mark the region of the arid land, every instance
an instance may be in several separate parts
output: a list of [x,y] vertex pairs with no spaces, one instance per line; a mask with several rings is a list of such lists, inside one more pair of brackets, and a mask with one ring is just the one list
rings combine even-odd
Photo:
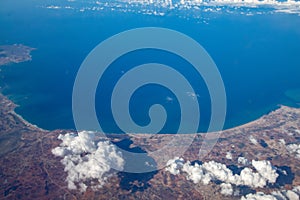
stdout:
[[[48,131],[37,128],[16,115],[14,111],[15,105],[4,96],[0,94],[0,144],[0,194],[2,199],[15,199],[19,198],[26,199],[103,199],[168,199],[172,198],[185,199],[227,199],[219,193],[220,188],[214,182],[208,185],[194,184],[183,176],[174,176],[162,169],[154,172],[141,175],[127,183],[123,180],[128,174],[124,173],[112,176],[102,188],[96,191],[89,189],[84,193],[76,190],[68,190],[66,182],[66,173],[60,159],[52,154],[51,150],[59,145],[61,141],[57,139],[58,135],[70,132],[70,130],[62,130]],[[300,142],[300,109],[283,106],[276,110],[251,123],[233,129],[222,131],[218,141],[210,153],[201,162],[213,160],[228,165],[238,166],[237,159],[240,155],[255,160],[270,160],[274,166],[282,167],[289,170],[288,177],[283,178],[283,184],[260,190],[267,193],[280,187],[288,189],[300,184],[300,159],[289,153],[279,140],[284,139],[287,144]],[[153,135],[141,134],[132,134],[128,135],[110,135],[111,142],[126,139],[132,140],[131,148],[137,147],[149,152],[160,148],[173,136],[166,134]],[[197,134],[193,143],[184,154],[183,158],[192,161],[199,159],[198,153],[205,134]],[[248,139],[251,134],[259,143],[255,145]],[[227,152],[231,152],[233,159],[226,159]]]
[[[59,134],[63,134],[74,131],[70,130],[57,130],[51,131],[43,130],[29,123],[14,112],[16,105],[0,93],[0,199],[239,199],[244,193],[259,191],[266,193],[282,189],[289,189],[300,185],[300,159],[286,149],[287,144],[300,144],[300,109],[283,106],[253,122],[232,129],[210,134],[208,139],[218,138],[218,141],[211,151],[200,162],[204,162],[213,160],[233,167],[239,167],[237,159],[241,156],[245,157],[249,160],[268,160],[279,169],[283,169],[287,172],[279,176],[278,181],[274,184],[262,189],[242,188],[240,196],[233,196],[227,197],[220,194],[220,186],[216,183],[211,183],[207,185],[195,184],[182,175],[174,176],[163,169],[152,172],[136,175],[117,171],[115,176],[111,176],[103,187],[97,190],[87,189],[86,193],[78,190],[69,190],[65,181],[67,176],[60,158],[53,155],[51,150],[59,145],[61,141],[57,139]],[[124,140],[129,140],[131,149],[138,148],[146,152],[155,151],[165,145],[174,135],[162,134],[151,135],[147,134],[110,134],[108,139],[115,143]],[[205,134],[199,133],[182,157],[186,160],[194,161],[199,160],[198,152],[204,140]],[[174,152],[180,144],[168,149],[170,153]],[[249,137],[256,138],[257,144],[253,144]],[[232,156],[231,160],[225,157],[228,151]],[[160,157],[152,157],[155,161],[159,162]],[[283,138],[286,144],[281,143]]]

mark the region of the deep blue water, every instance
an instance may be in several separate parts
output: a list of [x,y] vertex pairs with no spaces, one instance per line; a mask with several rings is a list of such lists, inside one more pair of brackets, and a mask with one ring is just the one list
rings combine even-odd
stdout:
[[[130,13],[106,12],[95,14],[50,10],[31,6],[26,4],[14,8],[8,5],[0,8],[0,44],[8,44],[21,43],[38,49],[32,52],[33,61],[2,67],[0,74],[1,91],[19,105],[16,111],[29,121],[45,129],[74,128],[72,113],[72,90],[77,71],[84,59],[91,50],[102,41],[115,34],[132,28],[152,26],[170,28],[186,34],[196,40],[206,49],[217,65],[224,81],[227,97],[227,114],[225,128],[233,127],[251,121],[272,110],[279,104],[298,105],[283,94],[290,89],[300,88],[300,17],[296,15],[281,14],[244,16],[236,14],[212,14],[208,24],[202,23],[195,19],[182,19],[175,15],[159,16],[150,16]],[[171,92],[153,84],[152,88],[144,88],[148,94],[137,91],[132,101],[131,110],[133,119],[140,125],[145,125],[150,121],[146,114],[150,105],[154,103],[162,103],[170,115],[166,125],[161,132],[166,133],[176,133],[180,114],[176,99],[173,103],[166,102],[166,96],[172,97]],[[126,58],[119,58],[115,66],[129,67],[146,62],[155,61],[179,68],[188,64],[173,55],[163,52],[150,50],[142,52],[134,52]],[[109,84],[103,93],[97,93],[96,103],[97,113],[106,132],[121,132],[113,121],[106,98],[113,86]],[[195,90],[199,93],[201,101],[201,119],[199,131],[206,131],[210,116],[210,100],[204,83],[200,81],[198,86]],[[119,77],[108,74],[125,69],[117,68],[107,72],[110,81],[114,82]],[[191,70],[181,71],[193,82],[196,78]]]

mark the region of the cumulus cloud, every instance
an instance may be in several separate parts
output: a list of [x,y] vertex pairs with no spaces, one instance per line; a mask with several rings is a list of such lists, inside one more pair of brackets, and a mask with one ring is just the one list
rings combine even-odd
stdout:
[[264,178],[271,183],[275,183],[278,176],[277,172],[276,174],[276,169],[272,166],[270,162],[268,161],[262,160],[264,161],[258,161],[252,160],[252,164],[253,166],[260,175]]
[[289,153],[294,154],[296,154],[294,155],[298,158],[300,158],[300,144],[289,144],[291,145],[287,145],[286,148],[289,152]]
[[254,144],[255,145],[259,144],[258,143],[258,141],[253,137],[255,136],[250,135],[249,138],[250,142]]
[[233,189],[231,184],[229,183],[223,183],[220,185],[221,189],[221,194],[225,195],[226,196],[232,196],[233,194]]
[[[108,141],[104,140],[96,141],[94,132],[83,131],[76,134],[72,133],[68,133],[64,135],[60,134],[58,139],[63,140],[59,147],[54,148],[51,152],[55,155],[63,158],[61,161],[65,168],[64,170],[68,173],[66,180],[68,184],[68,189],[75,189],[79,188],[81,191],[85,191],[89,185],[94,189],[101,187],[105,182],[109,176],[113,175],[112,169],[122,170],[124,166],[124,160],[121,153],[117,151],[116,147]],[[97,180],[97,183],[94,181]]]
[[184,163],[184,159],[182,158],[177,157],[173,159],[172,159],[167,162],[167,168],[166,166],[165,170],[170,172],[171,174],[176,175],[180,174],[180,169],[183,167]]
[[242,165],[249,165],[249,163],[248,159],[247,159],[244,157],[238,157],[238,163]]
[[287,144],[286,143],[284,139],[279,139],[279,143],[283,145]]
[[300,186],[296,186],[291,190],[287,190],[275,191],[270,194],[266,194],[262,192],[258,192],[254,194],[248,194],[240,199],[243,200],[299,200],[300,194]]
[[267,180],[264,178],[258,173],[254,173],[252,169],[250,168],[246,168],[242,170],[238,180],[237,181],[237,185],[244,185],[249,186],[255,188],[262,188],[267,185]]
[[201,180],[203,184],[207,185],[212,179],[212,178],[211,174],[206,172],[203,167],[204,166],[197,164],[196,162],[194,166],[189,162],[188,162],[184,164],[182,170],[184,172],[187,174],[186,177],[188,180],[192,180],[195,184],[199,183]]
[[231,160],[232,160],[233,157],[232,156],[231,152],[227,152],[226,155],[226,159]]
[[241,200],[278,200],[272,195],[267,195],[261,192],[259,192],[255,194],[249,194],[244,197],[241,198]]
[[[192,181],[196,184],[200,182],[206,185],[213,181],[217,180],[227,184],[226,186],[229,187],[228,184],[233,184],[239,186],[243,185],[248,186],[254,188],[261,188],[265,187],[269,183],[275,183],[278,176],[275,169],[269,161],[252,161],[252,166],[257,172],[250,168],[246,167],[241,171],[240,175],[236,174],[225,165],[224,164],[213,161],[206,162],[200,165],[196,162],[193,166],[189,161],[185,162],[182,158],[177,158],[170,160],[167,164],[166,170],[175,175],[180,174],[181,172],[185,174],[187,179]],[[225,185],[222,186],[225,187]]]

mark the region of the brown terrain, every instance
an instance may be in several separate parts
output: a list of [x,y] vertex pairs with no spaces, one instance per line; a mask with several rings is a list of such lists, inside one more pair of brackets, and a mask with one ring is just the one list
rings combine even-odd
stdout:
[[[78,190],[68,190],[65,180],[67,175],[59,157],[55,157],[50,151],[62,142],[57,139],[58,135],[68,132],[67,130],[46,131],[33,126],[14,113],[15,105],[4,96],[0,95],[0,167],[0,199],[137,199],[227,199],[219,193],[220,187],[214,183],[208,185],[196,184],[186,179],[183,175],[175,176],[163,170],[142,174],[136,176],[124,173],[120,173],[111,177],[101,189],[94,191],[88,188],[86,192],[82,193]],[[282,186],[287,189],[300,184],[300,160],[291,155],[278,140],[284,138],[287,143],[296,143],[300,141],[299,133],[300,125],[300,109],[283,106],[275,111],[249,124],[221,132],[221,136],[212,150],[202,161],[214,160],[228,165],[237,165],[237,158],[242,155],[249,159],[264,160],[270,160],[273,165],[290,170],[291,178],[287,178]],[[129,139],[133,142],[130,146],[140,148],[147,152],[160,148],[171,135],[164,134],[158,135],[131,134],[129,135],[111,135],[110,140],[115,141]],[[203,140],[203,134],[199,134],[184,155],[184,159],[193,161],[198,159],[198,152]],[[250,134],[261,143],[257,145],[252,144],[249,139]],[[231,152],[233,158],[229,160],[225,158],[227,152]],[[260,191],[268,192],[276,189],[265,188]]]
[[[64,165],[60,162],[61,158],[54,156],[51,151],[61,143],[57,138],[59,134],[64,134],[71,131],[65,130],[59,130],[51,131],[43,130],[27,122],[14,112],[16,105],[0,93],[0,199],[240,199],[240,197],[227,197],[220,194],[220,186],[216,183],[210,183],[209,185],[195,184],[183,175],[174,176],[163,169],[143,174],[132,174],[120,172],[110,177],[102,188],[95,191],[89,188],[83,193],[78,190],[69,190],[66,181],[67,172],[64,171]],[[251,123],[228,130],[222,131],[217,143],[209,154],[203,158],[202,162],[213,160],[231,166],[238,166],[237,160],[238,156],[244,156],[251,160],[268,160],[276,167],[285,169],[287,175],[279,178],[277,185],[257,190],[267,193],[281,188],[290,189],[294,186],[300,186],[300,159],[289,153],[279,140],[284,139],[287,144],[300,142],[300,109],[283,106]],[[172,136],[167,134],[152,135],[146,134],[129,134],[125,135],[110,135],[109,139],[113,142],[125,140],[131,141],[130,148],[138,148],[146,152],[150,152],[156,149],[160,149]],[[204,138],[206,134],[197,134],[192,144],[182,157],[186,160],[194,161],[199,159],[198,153]],[[259,143],[254,145],[249,138],[251,134]],[[226,152],[231,152],[233,159],[226,159]],[[218,135],[213,133],[208,137],[212,139]],[[174,149],[170,148],[170,152],[179,147],[174,145]],[[152,158],[156,161],[160,159],[156,157]],[[244,190],[254,190],[249,187]]]
[[21,44],[15,44],[13,45],[0,45],[0,66],[2,65],[6,65],[12,63],[17,63],[26,61],[30,61],[32,59],[30,54],[32,50],[36,50],[35,49]]

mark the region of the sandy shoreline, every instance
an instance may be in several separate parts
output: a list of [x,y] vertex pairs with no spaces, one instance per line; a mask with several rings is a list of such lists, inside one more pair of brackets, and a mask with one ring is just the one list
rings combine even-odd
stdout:
[[[293,109],[297,109],[295,108],[294,108],[282,105],[279,105],[279,107],[253,121],[240,125],[235,127],[214,132],[210,132],[208,133],[212,135],[216,134],[220,134],[221,131],[221,133],[234,131],[238,129],[248,128],[250,126],[256,125],[261,122],[263,118],[274,112],[278,111],[282,109],[292,108]],[[5,98],[8,104],[12,104],[13,106],[11,110],[10,109],[10,113],[16,117],[23,123],[28,127],[29,127],[36,130],[44,132],[49,132],[54,130],[48,130],[41,128],[36,125],[31,123],[25,119],[19,114],[15,112],[15,108],[20,106],[14,103],[14,102],[4,95],[0,93],[0,99],[1,99]],[[127,133],[125,134],[134,135],[151,135],[151,133]],[[198,134],[208,134],[205,132],[198,132],[200,133],[195,133]],[[162,135],[175,135],[173,134],[159,134]],[[65,130],[59,128],[55,130]],[[76,132],[76,130],[74,130],[72,131]],[[189,133],[192,134],[196,134],[194,133]],[[73,129],[69,129],[67,130],[71,130]],[[111,134],[116,134],[114,133],[113,133]]]
[[[49,131],[41,129],[27,121],[13,110],[18,106],[0,93],[0,139],[2,151],[0,162],[0,171],[4,171],[3,178],[7,181],[0,190],[3,194],[12,199],[30,192],[26,199],[34,199],[34,195],[38,195],[39,199],[56,199],[67,194],[68,199],[91,199],[95,196],[99,199],[118,199],[117,195],[124,195],[130,199],[135,199],[137,193],[141,199],[170,199],[176,199],[179,194],[186,199],[191,196],[202,199],[209,199],[213,195],[213,200],[236,200],[240,198],[234,196],[226,197],[219,192],[219,186],[213,183],[206,185],[196,185],[182,176],[172,176],[164,170],[160,170],[154,173],[144,184],[148,184],[152,186],[136,193],[131,193],[122,187],[122,183],[127,180],[122,175],[110,177],[105,186],[97,191],[87,190],[84,194],[77,190],[67,190],[66,173],[60,159],[52,154],[52,150],[61,144],[61,140],[57,139],[59,135],[69,132],[77,132],[73,130],[59,130]],[[293,154],[290,154],[280,141],[284,140],[287,144],[298,143],[300,136],[300,109],[285,106],[281,107],[249,123],[234,128],[208,134],[196,134],[192,144],[185,143],[184,138],[189,134],[182,134],[182,142],[169,145],[163,155],[154,156],[151,152],[161,149],[172,139],[173,134],[113,134],[107,135],[108,140],[115,142],[125,141],[129,146],[124,148],[136,149],[148,153],[160,169],[163,169],[164,158],[173,158],[175,153],[183,146],[188,145],[188,149],[180,155],[186,160],[193,161],[200,160],[204,162],[214,161],[230,166],[238,166],[238,159],[241,155],[249,160],[271,160],[274,166],[289,167],[290,171],[295,174],[292,182],[285,183],[287,189],[300,184],[300,160],[295,158]],[[214,139],[218,138],[217,142],[204,158],[199,158],[199,151],[205,139]],[[267,193],[276,189],[267,187],[256,190]],[[233,159],[225,159],[229,151]],[[47,188],[47,196],[43,191]],[[138,184],[142,184],[138,178]],[[257,142],[251,141],[250,137]]]

